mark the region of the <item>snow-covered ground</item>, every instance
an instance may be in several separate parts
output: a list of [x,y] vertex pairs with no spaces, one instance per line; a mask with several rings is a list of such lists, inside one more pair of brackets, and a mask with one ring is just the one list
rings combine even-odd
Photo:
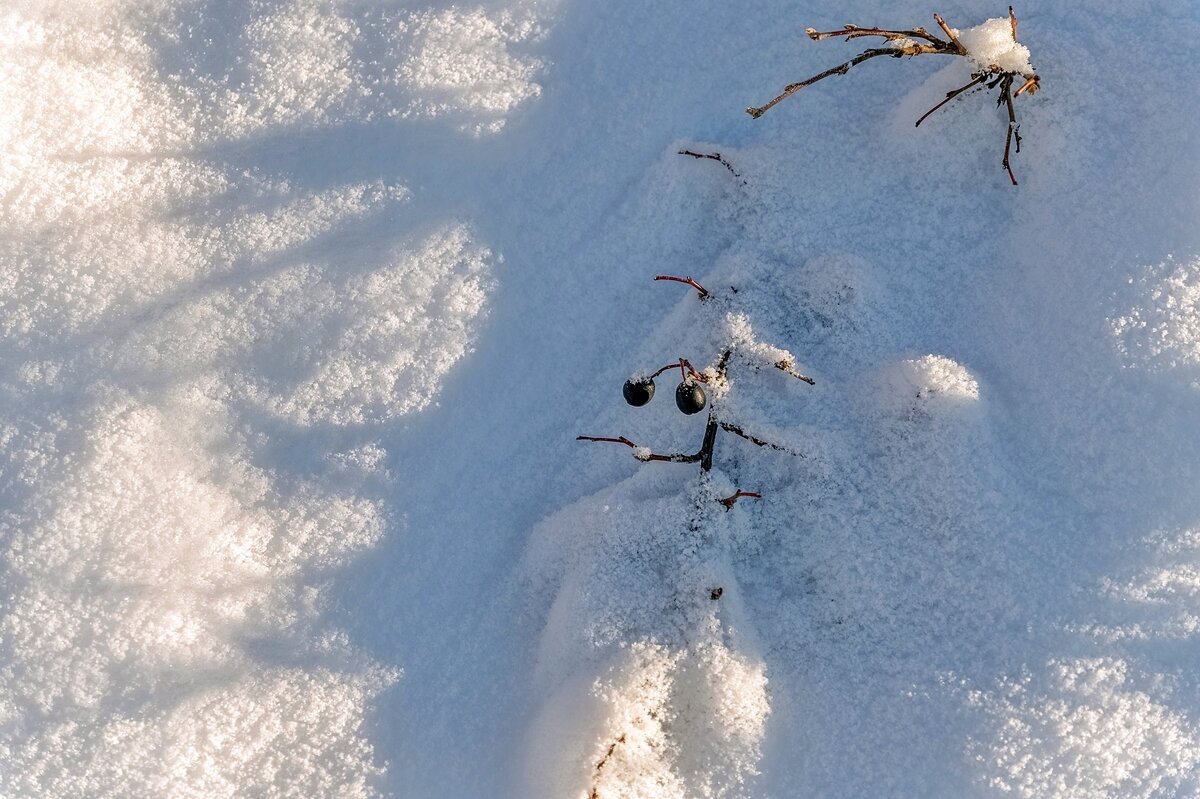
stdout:
[[[489,0],[476,4],[322,0],[34,0],[0,8],[0,797],[359,797],[1178,797],[1200,795],[1200,82],[1194,79],[1200,16],[1187,0],[1028,3],[1017,8],[1022,48],[1005,48],[1002,23],[965,33],[1008,9],[964,2],[722,3]],[[755,121],[744,110],[872,44],[808,40],[804,28],[933,26],[936,10],[974,46],[1037,68],[1043,91],[1016,98],[1022,136],[1014,189],[1001,165],[1006,117],[991,91],[965,95],[915,128],[920,114],[970,78],[971,60],[934,55],[870,61],[806,89]],[[720,432],[710,474],[692,464],[640,463],[624,445],[575,441],[575,435],[624,436],[656,452],[695,451],[706,421],[673,408],[674,372],[661,375],[653,403],[633,409],[620,399],[624,379],[684,357],[700,370],[731,349],[726,381],[709,386],[719,417],[781,450]],[[706,299],[655,274],[692,275],[712,292]],[[786,350],[814,387],[769,367]],[[715,501],[739,489],[763,494],[726,510]],[[676,152],[720,152],[731,168]]]

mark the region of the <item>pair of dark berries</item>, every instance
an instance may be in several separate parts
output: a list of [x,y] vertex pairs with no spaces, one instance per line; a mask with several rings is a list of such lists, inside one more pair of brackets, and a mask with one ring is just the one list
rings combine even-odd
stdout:
[[[686,379],[677,386],[675,394],[676,405],[683,414],[692,415],[698,413],[706,407],[707,400],[705,392],[699,383]],[[655,391],[655,384],[652,378],[632,379],[625,381],[623,388],[623,397],[629,405],[636,407],[644,406],[653,398]]]

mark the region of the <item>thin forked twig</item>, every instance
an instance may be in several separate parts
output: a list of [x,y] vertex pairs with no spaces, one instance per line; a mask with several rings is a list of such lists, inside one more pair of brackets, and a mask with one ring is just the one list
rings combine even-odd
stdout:
[[751,442],[757,446],[770,448],[774,450],[788,453],[800,457],[804,457],[802,454],[788,448],[756,437],[744,431],[741,427],[725,422],[721,422],[720,427],[724,430]]
[[979,74],[971,82],[959,88],[947,93],[945,99],[938,103],[924,114],[916,121],[915,126],[919,127],[923,121],[939,109],[944,106],[960,94],[983,82],[988,78],[987,74]]
[[931,34],[921,26],[910,30],[895,30],[876,28],[866,28],[848,23],[842,29],[820,33],[811,27],[806,29],[806,35],[814,41],[820,41],[827,38],[844,37],[847,41],[858,38],[867,37],[880,37],[890,41],[920,38],[935,46],[944,46],[946,43]]

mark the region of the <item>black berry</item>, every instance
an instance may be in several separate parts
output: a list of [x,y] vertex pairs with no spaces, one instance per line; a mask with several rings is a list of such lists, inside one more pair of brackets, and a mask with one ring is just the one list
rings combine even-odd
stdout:
[[688,415],[696,414],[704,409],[706,405],[706,395],[703,389],[698,383],[685,381],[680,383],[676,390],[676,403],[679,410]]
[[624,382],[623,391],[624,398],[629,405],[636,407],[644,406],[654,397],[655,385],[652,379],[646,378],[636,380],[632,378]]

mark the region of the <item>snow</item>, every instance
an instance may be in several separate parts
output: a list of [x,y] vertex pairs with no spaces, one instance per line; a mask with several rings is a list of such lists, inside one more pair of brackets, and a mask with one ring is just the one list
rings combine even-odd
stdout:
[[1030,49],[1014,40],[1012,25],[1008,18],[995,18],[968,29],[954,31],[959,41],[967,51],[969,57],[979,70],[994,72],[1008,72],[1026,76],[1034,75],[1034,70],[1030,63]]
[[[1019,8],[1021,45],[996,9],[869,3],[834,9],[780,2],[694,9],[675,2],[364,3],[359,0],[53,0],[0,11],[0,758],[0,796],[114,796],[1095,797],[1154,799],[1200,793],[1200,225],[1192,48],[1200,29],[1188,3],[1033,3]],[[859,51],[839,41],[810,42],[804,28],[929,26],[934,9],[955,25],[972,58],[878,59],[808,88],[754,121],[742,109]],[[679,371],[664,372],[647,407],[626,406],[620,384],[683,357],[704,373],[713,417],[772,447],[719,430],[712,471],[645,458],[699,450],[707,415],[682,416],[672,402]],[[1015,101],[1023,139],[1013,188],[1000,164],[1007,115],[986,90],[965,94],[917,130],[912,121],[981,68],[1028,72],[1035,51],[1044,90]],[[639,446],[574,440],[579,434],[628,438]],[[710,294],[661,280],[691,274]]]

